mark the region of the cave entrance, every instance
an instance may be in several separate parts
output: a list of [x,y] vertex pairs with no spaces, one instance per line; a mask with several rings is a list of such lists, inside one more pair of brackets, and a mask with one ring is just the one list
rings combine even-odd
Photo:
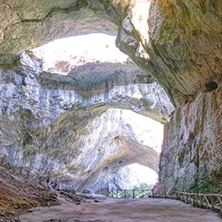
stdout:
[[143,165],[136,163],[132,163],[120,169],[115,175],[109,182],[108,185],[109,189],[118,189],[122,190],[124,189],[128,190],[139,189],[152,189],[153,187],[156,183],[158,179],[158,175],[157,172]]
[[[84,171],[88,173],[88,178],[82,185],[74,183],[72,184],[74,189],[81,191],[81,190],[88,189],[96,191],[102,188],[128,189],[145,187],[147,188],[154,184],[157,177],[158,169],[159,155],[161,148],[163,133],[163,125],[160,123],[148,117],[136,113],[130,110],[113,108],[110,108],[99,117],[90,122],[86,127],[91,132],[84,138],[90,142],[84,146],[90,153],[92,157],[87,157],[87,160],[82,157],[82,161],[86,162],[87,167]],[[82,151],[86,153],[87,151]]]

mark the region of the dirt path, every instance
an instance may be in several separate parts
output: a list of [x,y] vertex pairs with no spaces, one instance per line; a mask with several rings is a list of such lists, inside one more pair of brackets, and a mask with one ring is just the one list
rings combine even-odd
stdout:
[[217,214],[208,210],[196,208],[178,201],[161,199],[142,199],[138,200],[132,199],[118,199],[108,198],[104,199],[88,200],[78,205],[63,198],[59,198],[62,203],[60,206],[46,207],[40,207],[33,209],[33,212],[27,213],[19,217],[20,221],[25,222],[90,222],[88,221],[99,222],[142,222],[146,221],[151,222],[192,222],[196,221],[201,222],[218,222],[222,221]]

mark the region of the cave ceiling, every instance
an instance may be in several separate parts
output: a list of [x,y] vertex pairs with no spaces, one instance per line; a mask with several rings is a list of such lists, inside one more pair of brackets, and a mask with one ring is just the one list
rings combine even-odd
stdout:
[[182,105],[194,99],[198,91],[202,90],[206,90],[206,85],[213,83],[217,85],[221,85],[221,73],[222,69],[221,60],[221,30],[222,24],[221,4],[219,0],[203,2],[196,0],[190,2],[184,1],[175,2],[170,0],[166,1],[140,1],[136,2],[115,0],[111,1],[88,0],[48,1],[43,0],[39,1],[29,0],[30,1],[6,0],[0,2],[1,19],[0,34],[1,38],[0,43],[0,60],[1,64],[10,63],[17,59],[16,53],[42,45],[56,39],[76,35],[80,35],[90,33],[104,33],[113,35],[117,35],[117,45],[122,51],[130,56],[134,62],[148,73],[155,77],[158,82],[163,86],[175,106]]

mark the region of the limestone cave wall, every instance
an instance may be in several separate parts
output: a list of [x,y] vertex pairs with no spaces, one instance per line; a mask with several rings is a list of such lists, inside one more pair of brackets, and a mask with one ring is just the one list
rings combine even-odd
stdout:
[[179,108],[173,113],[168,123],[165,124],[164,140],[163,143],[159,166],[159,181],[167,187],[168,191],[175,189],[180,190],[200,192],[198,191],[208,192],[212,189],[215,193],[220,192],[222,181],[222,130],[222,89],[221,86],[219,88],[210,92],[205,92],[199,93],[194,101]]
[[[122,22],[122,26],[119,30],[118,35],[117,44],[120,49],[131,57],[133,61],[157,79],[158,81],[165,89],[175,106],[183,105],[188,101],[193,101],[199,91],[204,90],[207,84],[214,81],[219,85],[222,81],[221,77],[222,67],[221,62],[222,22],[221,5],[220,0],[212,1],[201,1],[197,0],[191,1],[174,1],[168,0],[164,1],[152,0],[150,1],[139,1],[136,6],[126,15]],[[146,11],[141,10],[144,8]]]

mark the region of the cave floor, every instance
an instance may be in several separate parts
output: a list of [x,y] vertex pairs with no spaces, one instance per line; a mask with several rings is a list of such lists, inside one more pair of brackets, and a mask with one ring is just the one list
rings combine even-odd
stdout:
[[145,221],[154,222],[161,222],[165,221],[176,222],[191,222],[195,221],[202,222],[208,222],[221,221],[217,213],[205,209],[195,208],[188,204],[188,205],[179,201],[164,199],[127,199],[101,198],[91,199],[77,204],[63,197],[59,197],[59,201],[63,203],[59,206],[33,208],[30,212],[19,216],[17,221],[28,222],[89,222],[87,221],[96,222],[121,222],[134,221],[141,222]]

